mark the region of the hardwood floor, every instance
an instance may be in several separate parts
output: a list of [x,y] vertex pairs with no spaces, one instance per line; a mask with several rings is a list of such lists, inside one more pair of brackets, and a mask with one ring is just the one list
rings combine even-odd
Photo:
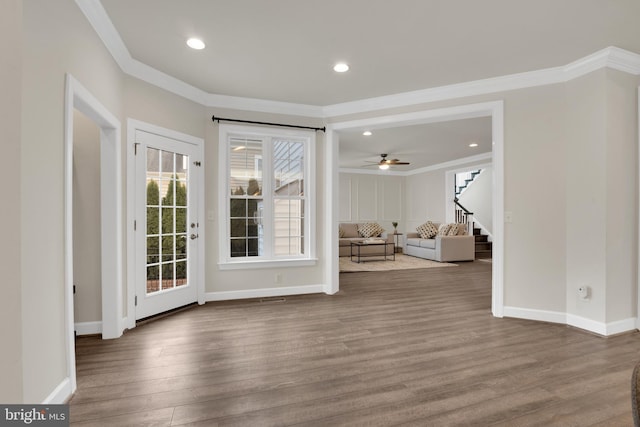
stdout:
[[342,274],[340,294],[295,296],[280,300],[208,303],[138,327],[117,340],[103,341],[96,337],[82,337],[77,340],[78,391],[70,402],[71,425],[140,426],[146,425],[239,426],[384,426],[400,424],[410,426],[631,426],[630,379],[634,363],[640,359],[640,336],[636,333],[604,338],[565,326],[491,316],[490,263],[473,262],[450,268],[384,272]]

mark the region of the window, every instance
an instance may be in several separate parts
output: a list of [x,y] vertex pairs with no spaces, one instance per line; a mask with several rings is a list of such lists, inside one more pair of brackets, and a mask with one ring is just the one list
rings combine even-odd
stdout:
[[221,205],[225,207],[225,219],[220,226],[220,234],[224,239],[220,246],[221,264],[240,264],[255,263],[309,261],[313,258],[311,243],[312,239],[314,194],[311,155],[315,147],[315,134],[307,132],[236,126],[220,125],[220,178],[225,190]]

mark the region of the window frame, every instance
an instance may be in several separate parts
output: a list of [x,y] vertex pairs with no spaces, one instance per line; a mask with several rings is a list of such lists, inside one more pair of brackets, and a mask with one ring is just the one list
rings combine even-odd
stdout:
[[[219,124],[218,160],[219,172],[218,196],[220,211],[218,228],[219,238],[219,269],[239,269],[281,266],[298,266],[315,265],[317,260],[315,247],[316,237],[316,178],[314,161],[316,152],[315,133],[311,131],[224,124]],[[265,254],[261,256],[243,257],[231,257],[230,199],[229,186],[231,170],[230,145],[232,138],[262,140],[262,196],[264,201],[265,213],[263,220],[265,224],[264,236]],[[275,181],[273,154],[273,142],[278,139],[290,140],[303,143],[304,148],[303,171],[304,217],[303,234],[303,255],[275,256],[275,241],[273,237],[273,205],[276,198],[273,192]]]

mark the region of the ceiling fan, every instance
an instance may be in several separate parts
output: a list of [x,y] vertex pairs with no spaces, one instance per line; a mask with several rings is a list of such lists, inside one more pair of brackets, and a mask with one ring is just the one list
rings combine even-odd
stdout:
[[380,170],[385,170],[389,169],[390,166],[405,165],[409,165],[411,163],[407,162],[403,162],[398,159],[387,159],[388,154],[380,154],[381,158],[382,159],[378,162],[369,162],[367,163],[372,163],[378,166]]

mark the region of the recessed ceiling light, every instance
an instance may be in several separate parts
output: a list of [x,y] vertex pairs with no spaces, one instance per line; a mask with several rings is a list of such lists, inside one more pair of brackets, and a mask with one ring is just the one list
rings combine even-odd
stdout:
[[473,143],[469,144],[469,147],[476,147],[479,145],[476,143]]
[[205,45],[203,41],[197,38],[191,38],[186,41],[187,45],[193,49],[200,50],[205,48]]
[[349,66],[345,63],[337,63],[333,68],[335,72],[341,73],[345,72],[349,70]]
[[371,136],[372,134],[372,132],[370,131],[364,131],[363,134],[365,136]]

